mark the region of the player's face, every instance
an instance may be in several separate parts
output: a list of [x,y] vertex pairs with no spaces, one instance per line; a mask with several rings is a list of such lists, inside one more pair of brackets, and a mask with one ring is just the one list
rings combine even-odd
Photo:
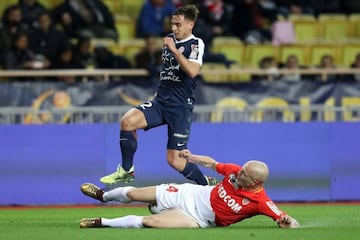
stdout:
[[173,34],[174,32],[175,37],[177,40],[181,40],[185,39],[191,35],[192,34],[192,30],[194,25],[193,21],[192,21],[185,19],[184,15],[173,15],[171,19],[171,27]]
[[238,173],[237,179],[240,186],[242,186],[244,188],[248,188],[252,187],[255,183],[256,181],[252,178],[247,170],[247,165],[244,165],[244,166]]

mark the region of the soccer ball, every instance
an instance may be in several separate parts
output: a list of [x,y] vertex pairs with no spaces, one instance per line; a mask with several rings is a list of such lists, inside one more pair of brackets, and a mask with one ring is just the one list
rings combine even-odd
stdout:
[[163,209],[159,208],[156,203],[154,204],[155,203],[150,203],[148,206],[149,211],[153,214],[157,214],[161,212]]

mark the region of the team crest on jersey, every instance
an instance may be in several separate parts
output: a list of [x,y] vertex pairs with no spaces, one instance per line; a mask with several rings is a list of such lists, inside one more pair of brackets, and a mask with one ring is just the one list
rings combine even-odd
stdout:
[[189,58],[192,59],[196,59],[198,58],[199,50],[199,46],[194,44],[192,44],[191,47],[191,52]]
[[183,53],[185,50],[184,46],[182,46],[177,50],[181,53]]
[[243,198],[242,201],[242,205],[248,205],[250,202],[250,200],[246,198]]

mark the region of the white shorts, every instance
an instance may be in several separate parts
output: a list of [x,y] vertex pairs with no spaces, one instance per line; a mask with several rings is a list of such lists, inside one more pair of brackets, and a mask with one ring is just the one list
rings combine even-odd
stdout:
[[187,215],[193,219],[202,228],[210,227],[215,225],[215,216],[210,203],[210,193],[214,186],[205,186],[186,183],[184,184],[163,184],[156,186],[157,209],[161,211],[162,210],[173,208],[177,208],[183,211]]

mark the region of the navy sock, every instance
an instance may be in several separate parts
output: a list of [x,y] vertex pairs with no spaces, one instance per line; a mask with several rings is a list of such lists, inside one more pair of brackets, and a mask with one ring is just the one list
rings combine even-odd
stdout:
[[184,175],[187,179],[195,181],[197,184],[202,185],[208,185],[208,183],[205,177],[201,171],[196,164],[188,162],[187,162],[185,167],[181,174]]
[[137,147],[137,141],[136,132],[134,131],[121,131],[120,134],[120,139],[119,141],[121,150],[122,160],[122,168],[127,171],[132,167],[133,163],[134,154],[135,154]]

